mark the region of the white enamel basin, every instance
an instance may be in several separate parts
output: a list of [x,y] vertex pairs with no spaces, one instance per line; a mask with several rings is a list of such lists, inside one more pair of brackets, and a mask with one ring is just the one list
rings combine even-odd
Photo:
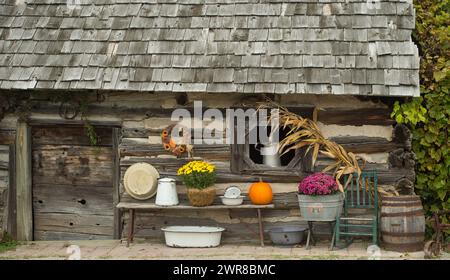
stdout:
[[166,245],[172,247],[198,247],[202,248],[207,247],[216,247],[220,245],[221,238],[221,234],[226,229],[219,227],[193,226],[168,226],[170,227],[161,228],[165,236]]

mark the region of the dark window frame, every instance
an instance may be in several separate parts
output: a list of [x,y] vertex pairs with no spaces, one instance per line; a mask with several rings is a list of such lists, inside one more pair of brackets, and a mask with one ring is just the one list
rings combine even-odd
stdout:
[[[312,163],[311,152],[306,153],[307,148],[305,147],[295,151],[295,154],[291,161],[286,166],[276,167],[272,167],[262,164],[255,163],[250,157],[250,150],[248,140],[248,126],[245,131],[246,135],[246,144],[235,144],[235,140],[231,146],[231,156],[230,169],[233,174],[268,176],[266,175],[281,176],[297,176],[302,177],[311,172],[312,170]],[[314,107],[310,106],[303,106],[301,107],[288,107],[289,110],[307,118],[312,118]],[[234,130],[234,134],[236,138],[237,129],[235,125]]]

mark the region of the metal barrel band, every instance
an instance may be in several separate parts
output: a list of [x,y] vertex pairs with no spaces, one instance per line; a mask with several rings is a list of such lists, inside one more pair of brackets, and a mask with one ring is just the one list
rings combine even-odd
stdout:
[[401,203],[403,204],[395,203],[382,203],[382,206],[393,207],[404,207],[415,206],[422,207],[422,206],[421,202],[411,202],[407,203]]
[[407,212],[389,213],[381,213],[380,217],[405,217],[416,216],[420,216],[424,215],[423,210],[421,209],[419,210]]
[[383,201],[420,201],[420,199],[416,196],[404,197],[406,196],[390,197],[384,196],[382,200]]
[[391,232],[381,231],[381,233],[383,236],[398,237],[424,237],[424,233],[422,232],[417,232],[403,233]]

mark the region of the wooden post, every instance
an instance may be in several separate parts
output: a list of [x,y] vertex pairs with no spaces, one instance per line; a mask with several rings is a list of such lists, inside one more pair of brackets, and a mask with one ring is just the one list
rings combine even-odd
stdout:
[[120,163],[119,146],[120,128],[112,128],[112,144],[113,164],[112,169],[113,167],[113,191],[114,221],[114,225],[113,239],[121,239],[121,211],[115,206],[119,203],[120,197],[119,191],[120,183]]
[[134,237],[134,232],[135,214],[135,210],[133,209],[129,209],[129,224],[127,240],[127,245],[125,246],[129,247],[130,243],[133,241]]
[[264,232],[262,218],[261,209],[258,208],[257,211],[259,227],[260,243],[263,248],[264,246]]
[[24,241],[29,241],[33,239],[33,228],[32,205],[32,179],[31,144],[30,127],[24,122],[19,122],[17,127],[16,138],[16,190],[17,224],[17,240]]
[[17,239],[16,226],[16,184],[15,182],[16,178],[15,171],[16,165],[15,161],[16,157],[15,152],[15,148],[14,144],[11,144],[9,150],[9,177],[8,198],[8,202],[7,207],[8,205],[7,231],[14,239]]

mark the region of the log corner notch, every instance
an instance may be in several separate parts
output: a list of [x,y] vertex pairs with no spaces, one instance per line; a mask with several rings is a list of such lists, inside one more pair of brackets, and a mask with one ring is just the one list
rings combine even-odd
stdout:
[[4,91],[0,93],[0,121],[9,113],[13,113],[18,111],[18,107],[19,108],[24,105],[28,99],[29,95],[22,92],[6,92]]
[[393,141],[402,145],[406,150],[411,151],[412,147],[412,137],[411,133],[409,129],[406,125],[402,124],[396,124],[394,128],[393,135]]
[[412,145],[411,143],[412,139],[410,130],[406,126],[402,124],[398,124],[394,127],[393,136],[393,141],[399,144],[401,144],[402,148],[397,148],[390,152],[388,158],[389,168],[396,168],[409,171],[410,174],[414,174],[414,176],[406,176],[398,180],[397,181],[394,187],[400,194],[405,195],[410,195],[414,194],[414,188],[415,174],[414,170],[415,166],[416,156],[412,150]]
[[22,241],[29,241],[33,239],[33,228],[32,205],[32,181],[31,177],[32,173],[31,168],[31,130],[27,123],[23,122],[19,122],[17,126],[16,139],[16,195],[17,221],[17,240]]

